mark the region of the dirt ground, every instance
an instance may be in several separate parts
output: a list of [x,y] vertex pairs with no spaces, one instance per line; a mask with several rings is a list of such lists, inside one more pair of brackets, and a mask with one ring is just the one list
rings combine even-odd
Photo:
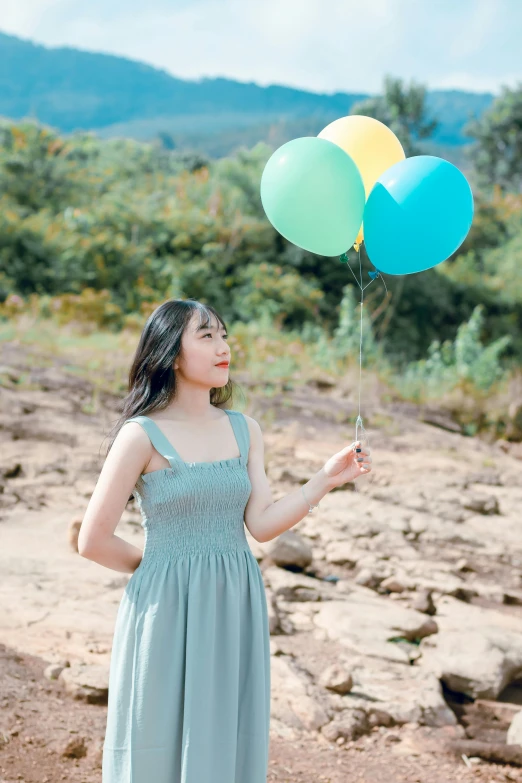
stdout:
[[[73,699],[65,690],[60,680],[49,680],[43,675],[48,662],[35,656],[19,653],[0,643],[0,783],[54,783],[61,780],[70,783],[101,783],[101,753],[106,717],[106,706]],[[287,740],[271,737],[268,783],[452,783],[456,781],[479,781],[483,783],[502,781],[522,781],[522,769],[473,760],[467,764],[454,755],[445,745],[457,734],[452,726],[441,729],[407,726],[378,730],[343,747],[323,740]]]
[[[85,414],[84,406],[93,398],[90,383],[65,372],[55,360],[44,371],[25,360],[22,346],[0,346],[0,365],[11,368],[0,388],[0,429],[3,445],[0,464],[3,480],[0,516],[0,783],[101,783],[101,752],[106,720],[106,706],[73,699],[61,681],[49,680],[43,673],[48,665],[63,660],[108,663],[117,604],[128,577],[78,557],[67,538],[71,521],[81,518],[102,464],[98,450],[115,417],[115,399],[102,399],[102,410]],[[271,735],[268,783],[430,783],[522,781],[522,767],[490,762],[453,751],[450,743],[464,737],[463,725],[435,728],[410,724],[389,728],[378,726],[372,733],[342,744],[330,743],[317,731],[300,740]],[[520,454],[515,458],[476,439],[464,438],[421,421],[407,406],[379,412],[368,395],[364,402],[370,421],[382,422],[372,447],[380,460],[375,482],[386,488],[397,476],[408,475],[414,483],[418,476],[438,471],[452,477],[494,461],[503,478],[503,486],[494,489],[508,502],[521,474]],[[311,388],[300,396],[285,392],[279,406],[252,387],[250,414],[261,420],[267,409],[279,426],[264,428],[268,461],[306,472],[354,437],[349,417],[353,412],[353,400]],[[515,570],[502,556],[482,558],[470,554],[477,576],[513,591],[517,584]],[[121,520],[121,536],[139,545],[142,533],[135,510],[129,509]],[[343,514],[344,504],[365,500],[353,493],[334,493],[333,499]],[[276,500],[290,485],[274,476],[271,481]],[[460,555],[455,541],[439,554],[451,561]],[[33,388],[17,389],[17,373],[27,374]],[[521,606],[496,604],[498,611],[521,612]],[[278,637],[297,650],[300,636]],[[504,535],[517,535],[511,522]]]

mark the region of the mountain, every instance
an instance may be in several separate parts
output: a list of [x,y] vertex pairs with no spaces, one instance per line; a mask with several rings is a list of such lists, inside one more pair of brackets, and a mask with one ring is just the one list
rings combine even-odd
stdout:
[[[0,115],[11,119],[34,118],[64,133],[90,129],[102,136],[129,136],[144,140],[167,134],[175,146],[199,146],[214,154],[225,154],[232,143],[252,143],[270,136],[276,140],[314,134],[335,118],[348,114],[352,105],[368,95],[349,93],[322,94],[276,85],[266,87],[222,78],[206,78],[196,81],[179,79],[160,69],[122,57],[83,51],[71,47],[50,48],[0,32]],[[440,124],[432,141],[446,147],[459,146],[470,142],[461,132],[470,117],[480,115],[491,103],[495,96],[488,93],[479,94],[454,90],[428,92],[427,105]]]

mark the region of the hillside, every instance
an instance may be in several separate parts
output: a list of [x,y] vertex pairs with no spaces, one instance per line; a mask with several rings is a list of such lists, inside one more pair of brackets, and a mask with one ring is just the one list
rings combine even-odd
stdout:
[[[175,146],[198,146],[215,155],[225,154],[237,144],[268,140],[271,134],[278,142],[300,135],[315,134],[331,120],[349,112],[352,105],[367,95],[351,93],[322,94],[276,85],[266,87],[222,78],[205,78],[198,81],[182,80],[149,65],[118,56],[82,51],[70,47],[50,48],[0,32],[0,115],[12,119],[32,117],[65,133],[81,130],[93,130],[105,137],[127,136],[148,141],[163,133],[171,134]],[[479,94],[454,90],[429,92],[427,105],[440,124],[433,140],[438,145],[458,147],[469,141],[462,135],[462,129],[471,116],[476,116],[489,106],[494,96],[488,93]]]

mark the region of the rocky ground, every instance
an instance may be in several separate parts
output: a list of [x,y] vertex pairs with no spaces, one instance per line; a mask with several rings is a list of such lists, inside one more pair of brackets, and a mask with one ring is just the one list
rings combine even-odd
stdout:
[[[371,475],[328,494],[317,510],[273,542],[261,545],[248,537],[263,572],[270,610],[272,658],[272,700],[270,781],[342,783],[393,781],[441,783],[457,780],[495,781],[522,780],[522,545],[519,522],[522,497],[521,445],[464,437],[446,414],[393,402],[383,408],[366,393],[362,412],[370,436],[374,468]],[[77,530],[103,462],[106,435],[116,417],[117,399],[99,393],[92,413],[93,387],[53,359],[35,364],[18,345],[4,343],[0,357],[0,572],[0,781],[100,781],[100,753],[106,717],[107,677],[115,615],[127,577],[79,557],[74,547]],[[265,434],[267,471],[276,499],[299,486],[335,452],[354,439],[354,389],[321,383],[268,396],[243,378],[248,397],[247,412],[259,421]],[[117,529],[118,534],[139,545],[143,540],[139,512],[131,500]]]

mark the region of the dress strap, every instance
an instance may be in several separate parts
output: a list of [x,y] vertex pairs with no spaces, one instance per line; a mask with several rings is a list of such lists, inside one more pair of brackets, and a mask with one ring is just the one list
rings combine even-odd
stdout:
[[240,451],[243,464],[246,464],[250,445],[250,434],[247,421],[241,412],[234,410],[224,409],[229,416]]
[[170,465],[174,468],[175,462],[184,463],[180,456],[155,422],[151,419],[142,415],[127,419],[125,423],[132,421],[139,423],[146,432],[153,446],[164,458],[168,460]]

